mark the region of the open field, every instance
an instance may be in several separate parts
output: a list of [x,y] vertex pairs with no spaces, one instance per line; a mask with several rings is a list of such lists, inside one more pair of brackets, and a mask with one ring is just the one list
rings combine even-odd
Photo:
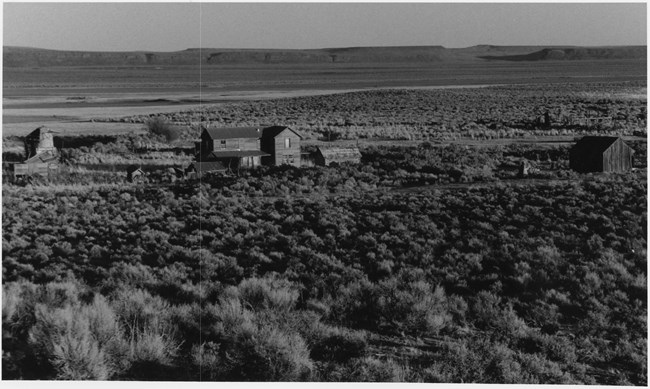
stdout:
[[476,84],[572,82],[572,80],[584,82],[645,80],[646,66],[645,61],[633,60],[607,60],[557,61],[522,63],[501,62],[459,63],[343,64],[290,65],[196,66],[182,66],[155,68],[149,67],[99,67],[3,68],[3,92],[5,97],[14,98],[55,94],[57,90],[72,96],[104,92],[108,93],[153,92],[195,93],[199,87],[205,92],[285,90],[306,89],[350,89],[380,87],[453,85]]
[[[618,60],[401,64],[256,65],[197,67],[104,67],[3,69],[3,379],[87,379],[258,381],[363,381],[647,385],[647,93],[645,61]],[[225,176],[172,180],[169,167],[184,168],[192,161],[201,126],[258,126],[264,124],[289,125],[300,133],[303,152],[319,146],[358,146],[362,156],[359,164],[322,167],[262,167]],[[569,148],[582,135],[622,135],[635,152],[632,172],[579,174],[569,168]],[[23,159],[22,136],[42,124],[59,131],[54,140],[65,162],[57,174],[14,183],[6,165]],[[179,139],[170,143],[146,129],[152,115],[179,129]],[[142,184],[126,182],[126,166],[140,166],[148,176]],[[523,161],[535,168],[526,178],[517,173]]]

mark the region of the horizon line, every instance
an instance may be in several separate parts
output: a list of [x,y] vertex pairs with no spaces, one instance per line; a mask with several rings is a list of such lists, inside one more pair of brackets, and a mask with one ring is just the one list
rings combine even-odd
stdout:
[[266,50],[279,51],[314,51],[323,50],[352,49],[381,48],[385,49],[390,48],[439,48],[449,50],[459,50],[480,47],[510,47],[561,48],[601,48],[624,47],[647,47],[647,44],[629,44],[607,45],[594,45],[536,44],[494,45],[496,44],[477,44],[475,45],[460,47],[446,47],[442,45],[400,45],[378,46],[350,46],[311,48],[249,48],[227,47],[190,47],[182,49],[165,51],[140,49],[132,50],[99,50],[77,49],[55,49],[29,46],[3,45],[3,48],[11,48],[39,50],[79,52],[93,52],[124,53],[144,52],[163,53],[171,53],[196,50],[230,50],[253,51],[262,51]]

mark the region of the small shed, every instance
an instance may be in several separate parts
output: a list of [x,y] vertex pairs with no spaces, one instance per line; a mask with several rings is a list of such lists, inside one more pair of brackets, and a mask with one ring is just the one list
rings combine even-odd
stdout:
[[591,172],[618,172],[630,170],[633,165],[633,156],[634,150],[629,146],[619,137],[593,136],[586,136],[579,140],[570,151],[570,168],[578,172],[584,173]]
[[357,147],[318,147],[314,155],[314,160],[316,165],[325,166],[329,166],[333,163],[339,164],[346,163],[360,163],[361,157],[361,153]]
[[127,178],[128,182],[140,182],[144,181],[145,177],[145,172],[140,168],[136,166],[131,166],[127,168]]

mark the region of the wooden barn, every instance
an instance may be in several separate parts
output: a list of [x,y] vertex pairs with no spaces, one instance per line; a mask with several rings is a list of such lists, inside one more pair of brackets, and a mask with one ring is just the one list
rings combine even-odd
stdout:
[[361,157],[361,153],[357,147],[318,147],[313,158],[316,164],[322,166],[329,166],[333,163],[339,164],[346,163],[360,163]]
[[204,128],[201,135],[201,141],[197,146],[197,153],[196,160],[201,162],[220,161],[227,169],[252,168],[262,165],[272,165],[289,164],[300,167],[300,144],[301,136],[290,128],[281,126],[267,127],[217,128]]
[[630,170],[633,165],[633,149],[626,144],[621,138],[617,137],[593,136],[586,136],[579,140],[570,151],[570,168],[578,172],[584,173],[591,172],[617,172]]

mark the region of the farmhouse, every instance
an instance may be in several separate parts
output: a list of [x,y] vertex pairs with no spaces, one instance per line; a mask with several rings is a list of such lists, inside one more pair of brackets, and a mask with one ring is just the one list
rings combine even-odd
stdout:
[[59,164],[59,156],[53,142],[53,136],[54,132],[44,127],[39,127],[24,138],[25,156],[26,160],[22,163],[13,165],[14,169],[14,177],[19,177],[35,175],[49,176],[50,173],[58,170]]
[[316,164],[322,166],[329,166],[333,163],[339,164],[346,163],[360,163],[361,153],[357,147],[318,147],[313,157]]
[[251,168],[263,165],[274,165],[289,164],[300,167],[300,141],[302,137],[289,127],[279,126],[267,127],[217,128],[204,128],[201,135],[201,141],[197,146],[198,151],[196,160],[200,162],[219,161],[228,169]]
[[633,167],[632,159],[634,150],[625,143],[621,138],[615,137],[593,136],[586,136],[579,140],[576,144],[570,151],[570,168],[580,173],[593,172],[617,172],[629,170]]

